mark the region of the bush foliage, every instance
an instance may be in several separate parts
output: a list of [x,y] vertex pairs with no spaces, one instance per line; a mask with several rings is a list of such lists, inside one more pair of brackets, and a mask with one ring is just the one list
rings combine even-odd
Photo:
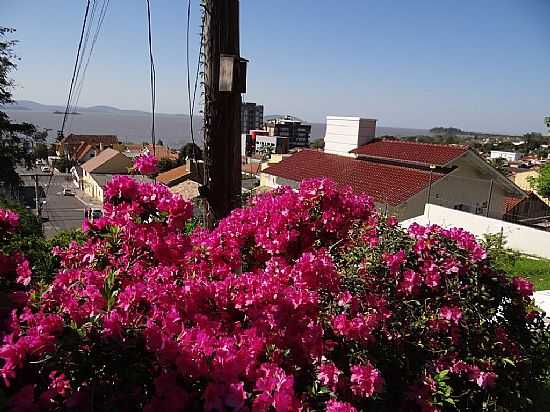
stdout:
[[[326,180],[305,181],[296,192],[287,187],[252,199],[246,208],[235,210],[213,230],[196,228],[189,234],[192,206],[160,185],[140,184],[129,178],[116,178],[106,188],[104,218],[85,224],[86,238],[53,249],[61,264],[50,286],[41,289],[20,276],[22,260],[2,271],[4,287],[14,292],[2,309],[0,364],[5,407],[14,410],[278,411],[384,411],[523,410],[530,405],[530,390],[546,377],[549,335],[541,314],[532,308],[532,285],[520,278],[511,278],[493,269],[485,251],[470,234],[461,230],[414,226],[404,232],[393,219],[378,215],[371,200],[341,189]],[[16,230],[12,215],[0,220],[5,240]]]

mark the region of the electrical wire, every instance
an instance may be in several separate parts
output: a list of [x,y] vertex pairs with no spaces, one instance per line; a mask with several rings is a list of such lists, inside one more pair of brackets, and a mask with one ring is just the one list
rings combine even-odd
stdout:
[[151,94],[152,116],[151,136],[153,151],[153,155],[156,156],[155,128],[155,117],[156,95],[156,76],[154,60],[152,48],[152,38],[151,21],[150,4],[150,0],[146,0],[147,8],[148,35],[149,56],[150,62],[150,82]]
[[[189,0],[188,3],[187,15],[186,48],[187,84],[190,124],[190,131],[192,143],[192,154],[196,167],[196,147],[197,147],[194,136],[194,125],[193,121],[195,109],[197,90],[199,81],[200,69],[202,61],[204,38],[205,11],[203,11],[201,22],[200,44],[197,61],[192,98],[191,97],[190,65],[190,30],[191,8],[191,0]],[[203,184],[206,185],[207,177],[205,173],[202,173]]]
[[87,22],[88,15],[90,7],[90,0],[87,0],[87,3],[83,21],[81,33],[78,47],[72,76],[71,81],[67,103],[60,132],[61,135],[63,135],[64,129],[66,122],[70,103],[75,81],[82,46],[83,39]]
[[[87,59],[85,64],[76,89],[76,97],[71,105],[76,108],[78,104],[83,88],[88,68],[102,27],[110,2],[110,0],[103,0],[102,6],[100,10],[97,25],[96,30],[93,37]],[[71,127],[73,118],[71,116],[69,124],[69,130]]]
[[[196,163],[196,156],[194,135],[193,116],[193,112],[194,108],[192,105],[191,89],[190,68],[190,27],[191,5],[191,0],[188,0],[187,17],[186,44],[186,58],[187,80],[188,101],[190,122],[190,131],[192,143],[192,156],[195,163]],[[200,56],[199,59],[200,62]]]

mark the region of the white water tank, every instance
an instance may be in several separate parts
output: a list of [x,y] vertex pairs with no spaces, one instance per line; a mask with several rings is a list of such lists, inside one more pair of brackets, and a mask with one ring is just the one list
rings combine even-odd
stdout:
[[375,138],[376,126],[377,119],[370,119],[355,117],[327,116],[326,125],[326,131],[324,139],[325,146],[323,150],[327,153],[349,156],[355,156],[349,152],[358,147],[368,143]]

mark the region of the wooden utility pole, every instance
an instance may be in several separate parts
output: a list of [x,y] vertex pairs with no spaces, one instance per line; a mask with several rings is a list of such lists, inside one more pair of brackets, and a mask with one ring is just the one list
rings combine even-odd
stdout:
[[204,120],[205,170],[208,203],[216,219],[224,217],[234,208],[240,206],[241,186],[241,151],[240,128],[241,96],[244,75],[240,55],[239,32],[239,0],[203,0],[204,14],[204,36],[203,40],[204,62],[204,79],[205,95]]

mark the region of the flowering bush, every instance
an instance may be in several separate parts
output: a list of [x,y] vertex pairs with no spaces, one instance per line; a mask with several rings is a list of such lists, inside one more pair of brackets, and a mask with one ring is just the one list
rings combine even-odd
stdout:
[[152,175],[158,173],[157,161],[155,156],[150,153],[145,153],[136,158],[134,164],[134,169],[143,175]]
[[0,369],[8,409],[15,410],[275,411],[322,410],[333,412],[372,410],[402,411],[479,410],[486,407],[518,410],[528,405],[527,390],[544,373],[549,336],[541,315],[531,307],[530,288],[522,279],[511,280],[492,269],[484,251],[471,235],[461,230],[414,226],[405,233],[391,220],[377,214],[370,199],[352,194],[325,180],[304,181],[297,192],[287,187],[252,199],[246,208],[235,210],[212,231],[199,228],[187,235],[185,226],[192,214],[192,206],[162,185],[142,184],[123,176],[106,185],[104,218],[85,223],[87,240],[52,250],[60,258],[60,267],[48,289],[30,288],[7,315],[1,332]]

